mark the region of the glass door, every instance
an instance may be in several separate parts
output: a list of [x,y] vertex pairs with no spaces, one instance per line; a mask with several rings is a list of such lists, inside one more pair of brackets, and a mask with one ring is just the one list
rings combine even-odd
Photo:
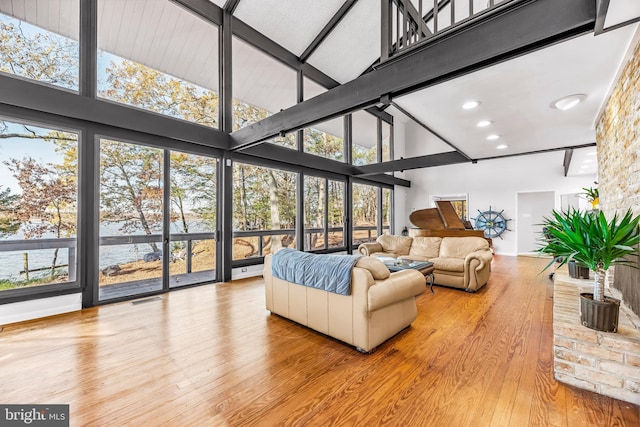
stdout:
[[99,188],[100,195],[98,280],[100,301],[155,292],[177,287],[216,280],[217,181],[218,159],[209,157],[102,138],[100,138],[100,159]]
[[99,301],[131,296],[163,289],[163,260],[166,254],[163,247],[164,197],[164,150],[141,145],[101,138],[99,146],[100,160],[99,183],[99,236],[98,267]]
[[218,159],[209,157],[172,151],[170,155],[170,243],[169,270],[170,274],[169,287],[176,287],[216,280],[216,241],[217,219],[217,181]]

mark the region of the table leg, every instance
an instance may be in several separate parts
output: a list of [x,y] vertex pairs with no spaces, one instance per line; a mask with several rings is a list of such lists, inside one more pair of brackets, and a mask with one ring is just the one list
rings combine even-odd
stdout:
[[434,293],[433,287],[434,281],[434,275],[435,274],[431,273],[426,276],[429,278],[429,284],[431,292],[432,293]]

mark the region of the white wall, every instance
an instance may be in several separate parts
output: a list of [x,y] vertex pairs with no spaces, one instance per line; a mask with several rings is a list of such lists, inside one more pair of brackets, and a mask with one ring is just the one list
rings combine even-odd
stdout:
[[81,292],[53,297],[0,305],[0,325],[4,325],[42,317],[50,316],[69,312],[81,310],[82,306],[82,301]]
[[587,175],[572,177],[563,177],[563,167],[564,151],[548,153],[513,157],[494,160],[480,161],[476,164],[467,163],[455,165],[418,169],[406,172],[406,177],[413,185],[407,190],[404,217],[398,215],[396,219],[397,230],[401,230],[403,225],[410,226],[408,217],[413,210],[431,207],[430,202],[432,195],[469,194],[469,217],[476,218],[478,210],[485,211],[491,206],[494,210],[504,210],[505,218],[513,219],[507,224],[512,231],[508,231],[503,234],[504,241],[498,238],[494,239],[495,252],[499,254],[516,255],[517,209],[517,193],[532,191],[555,191],[555,207],[560,208],[560,194],[581,192],[583,187],[593,186],[595,175]]

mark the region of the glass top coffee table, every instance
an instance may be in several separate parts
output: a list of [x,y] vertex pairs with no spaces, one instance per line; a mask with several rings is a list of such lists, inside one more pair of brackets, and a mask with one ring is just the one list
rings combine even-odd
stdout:
[[390,257],[378,257],[385,265],[388,269],[392,272],[410,269],[415,269],[429,279],[429,284],[431,292],[434,293],[433,289],[434,279],[434,272],[435,268],[433,262],[413,260],[409,259],[398,259]]

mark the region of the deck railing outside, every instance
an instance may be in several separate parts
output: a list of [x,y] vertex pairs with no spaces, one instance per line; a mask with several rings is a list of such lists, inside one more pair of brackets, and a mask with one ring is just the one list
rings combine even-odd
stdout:
[[[69,252],[64,264],[50,265],[37,265],[26,263],[22,266],[16,266],[16,271],[27,277],[27,272],[38,272],[54,270],[58,271],[65,269],[68,275],[68,282],[76,281],[77,261],[76,249],[77,243],[76,238],[47,238],[43,239],[0,240],[0,254],[11,252],[22,252],[26,254],[30,251],[43,250],[63,249]],[[233,235],[234,239],[258,238],[257,252],[250,257],[264,257],[265,238],[274,235],[295,237],[296,229],[282,229],[280,230],[260,230],[234,231]],[[192,246],[195,241],[216,239],[216,233],[212,232],[202,233],[171,233],[170,242],[186,242],[186,247],[184,253],[186,264],[186,273],[192,273]],[[99,246],[129,245],[158,243],[162,241],[162,234],[151,234],[149,235],[112,236],[99,237]],[[331,227],[326,230],[322,228],[308,228],[304,229],[305,237],[305,247],[311,250],[324,249],[322,248],[312,248],[313,234],[323,234],[326,240],[329,233],[342,233],[343,239],[339,246],[328,245],[328,248],[346,247],[344,227]],[[353,227],[354,235],[353,243],[358,244],[363,242],[375,240],[377,236],[377,226],[357,226]],[[355,234],[360,234],[356,238]]]

